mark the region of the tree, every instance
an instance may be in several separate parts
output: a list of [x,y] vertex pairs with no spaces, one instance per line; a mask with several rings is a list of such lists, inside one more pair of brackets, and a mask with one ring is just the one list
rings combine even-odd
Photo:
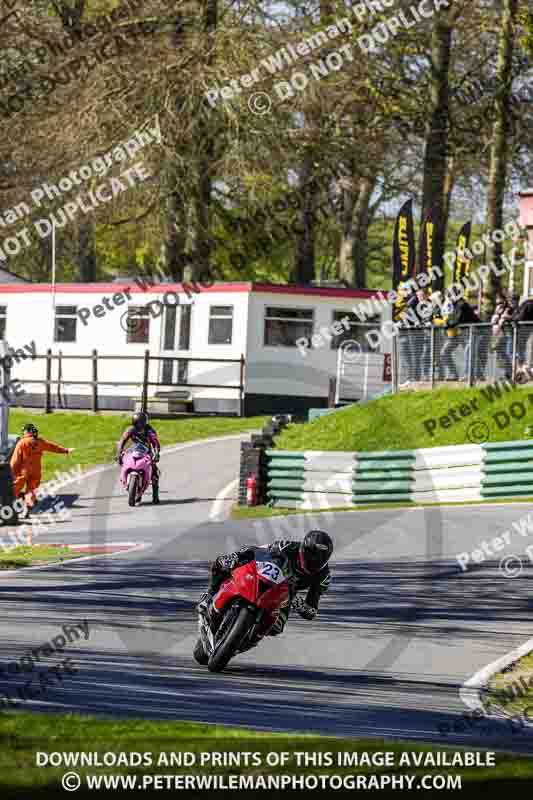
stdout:
[[[447,170],[449,126],[449,76],[453,27],[449,12],[438,11],[436,15],[431,37],[430,98],[430,110],[424,157],[423,181],[422,219],[425,219],[430,210],[434,208],[436,221],[433,242],[434,253],[433,264],[442,269],[446,234],[444,201]],[[436,278],[434,289],[442,289],[442,278]]]
[[[495,99],[495,113],[492,131],[492,142],[490,152],[490,165],[488,187],[487,225],[490,232],[501,231],[503,227],[504,200],[509,161],[510,143],[512,135],[512,68],[515,39],[515,28],[517,19],[518,0],[503,0],[496,72],[497,93]],[[501,267],[503,250],[502,242],[495,241],[493,245],[493,261],[499,271]],[[493,295],[501,283],[500,277],[491,272],[491,292]]]

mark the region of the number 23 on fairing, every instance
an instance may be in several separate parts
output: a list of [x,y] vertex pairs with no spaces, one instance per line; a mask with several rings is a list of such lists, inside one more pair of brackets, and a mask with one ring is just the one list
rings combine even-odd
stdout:
[[269,561],[257,561],[257,574],[276,584],[282,583],[286,579],[284,574],[280,567]]

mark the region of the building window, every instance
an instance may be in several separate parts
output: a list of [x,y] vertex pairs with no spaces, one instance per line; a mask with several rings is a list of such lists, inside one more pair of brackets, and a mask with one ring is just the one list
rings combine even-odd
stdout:
[[332,337],[330,345],[331,349],[337,350],[346,340],[355,341],[359,343],[363,352],[369,351],[371,349],[368,341],[366,335],[370,330],[379,329],[381,324],[381,319],[379,314],[369,318],[367,317],[364,324],[353,312],[341,311],[333,311],[333,323],[338,323],[344,319],[348,328],[342,323],[342,332],[336,335],[331,331]]
[[0,306],[0,340],[5,339],[6,330],[7,312],[7,306]]
[[174,346],[176,329],[177,310],[176,306],[166,306],[165,310],[164,339],[163,350],[173,350]]
[[312,338],[314,313],[313,309],[295,309],[280,307],[266,307],[265,314],[264,346],[273,346],[296,347],[296,341],[303,337]]
[[129,306],[126,322],[126,328],[127,334],[126,343],[145,344],[149,342],[149,308],[143,307]]
[[[190,350],[191,313],[192,305],[189,304],[180,306],[180,320],[179,343],[179,350]],[[230,342],[231,340],[231,329],[230,331]]]
[[77,306],[56,306],[55,313],[54,342],[68,343],[72,343],[76,341]]
[[233,306],[210,306],[210,312],[209,327],[208,344],[231,344],[232,340],[233,314]]

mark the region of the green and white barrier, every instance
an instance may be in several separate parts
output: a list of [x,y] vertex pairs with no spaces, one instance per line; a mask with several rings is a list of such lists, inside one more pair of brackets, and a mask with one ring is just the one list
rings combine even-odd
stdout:
[[387,452],[374,452],[354,453],[353,503],[409,501],[409,497],[413,478],[413,466],[414,458],[413,451],[391,451]]
[[365,505],[373,503],[394,502],[436,503],[469,501],[525,495],[533,495],[533,440],[478,445],[473,444],[412,450],[376,452],[294,451],[267,450],[268,464],[268,500],[274,506],[307,509],[322,509]]
[[436,503],[469,501],[482,499],[480,491],[482,474],[483,451],[481,445],[470,444],[432,448],[422,448],[415,451],[414,480],[411,501],[419,503]]
[[313,451],[288,451],[266,450],[269,461],[268,472],[268,498],[275,506],[304,508],[352,506],[353,453]]
[[481,485],[481,493],[483,498],[529,495],[533,494],[533,440],[493,443],[483,444],[484,454],[483,473]]

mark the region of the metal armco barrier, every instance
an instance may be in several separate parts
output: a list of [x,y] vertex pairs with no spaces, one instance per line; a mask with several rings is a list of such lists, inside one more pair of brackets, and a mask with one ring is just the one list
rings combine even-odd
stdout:
[[533,440],[425,448],[412,450],[375,452],[293,451],[267,450],[267,498],[275,507],[325,510],[337,507],[351,507],[383,502],[432,503],[475,501],[497,497],[533,496]]

